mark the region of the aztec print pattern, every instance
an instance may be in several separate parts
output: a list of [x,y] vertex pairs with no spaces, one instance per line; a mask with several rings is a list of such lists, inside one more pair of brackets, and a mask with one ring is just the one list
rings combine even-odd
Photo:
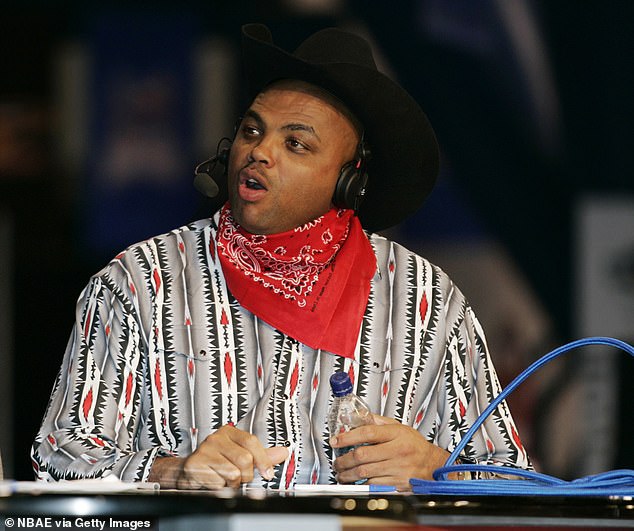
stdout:
[[[217,215],[128,248],[92,279],[79,298],[75,324],[41,428],[32,447],[32,461],[37,478],[47,480],[98,477],[111,473],[126,481],[146,480],[156,456],[188,455],[211,433],[227,423],[256,435],[265,446],[286,445],[290,458],[276,466],[275,479],[266,483],[256,473],[255,484],[282,489],[297,483],[333,483],[332,452],[328,444],[327,414],[332,398],[328,382],[334,370],[349,372],[356,392],[368,402],[372,410],[414,427],[428,440],[451,451],[500,388],[482,330],[464,296],[440,269],[395,243],[377,235],[369,236],[378,264],[353,360],[310,348],[276,330],[240,306],[227,290],[216,252]],[[465,458],[472,461],[531,467],[505,403],[488,420],[465,449]]]

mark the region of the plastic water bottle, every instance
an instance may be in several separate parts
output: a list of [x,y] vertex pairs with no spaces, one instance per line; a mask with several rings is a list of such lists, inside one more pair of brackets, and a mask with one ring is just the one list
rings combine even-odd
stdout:
[[[331,436],[346,432],[363,425],[374,424],[374,420],[369,407],[362,399],[352,392],[353,388],[349,375],[344,372],[335,372],[330,378],[330,382],[334,398],[328,417],[328,425]],[[335,448],[334,451],[336,457],[343,455],[357,447],[358,446],[349,446],[341,448]]]

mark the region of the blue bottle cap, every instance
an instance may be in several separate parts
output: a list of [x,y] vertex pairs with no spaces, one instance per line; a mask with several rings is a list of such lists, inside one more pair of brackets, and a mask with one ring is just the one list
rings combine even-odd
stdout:
[[351,393],[353,389],[351,381],[348,373],[339,371],[332,374],[330,378],[330,382],[333,393],[335,397],[341,397],[347,395]]

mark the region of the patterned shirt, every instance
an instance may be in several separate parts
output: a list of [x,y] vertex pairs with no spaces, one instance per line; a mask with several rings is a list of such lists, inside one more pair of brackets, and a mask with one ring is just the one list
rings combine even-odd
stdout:
[[[443,271],[403,247],[380,236],[368,235],[378,261],[353,360],[310,348],[276,330],[245,309],[228,293],[216,251],[217,215],[127,248],[92,278],[78,300],[75,325],[41,427],[32,448],[33,465],[38,479],[50,480],[105,476],[109,472],[126,481],[146,480],[156,456],[186,456],[219,427],[230,424],[256,435],[265,447],[287,445],[290,457],[275,467],[275,479],[266,483],[269,488],[286,488],[296,483],[335,483],[326,417],[332,400],[328,377],[340,369],[350,374],[355,390],[374,411],[414,427],[429,441],[451,451],[500,388],[480,324],[462,294]],[[463,451],[466,458],[477,462],[531,467],[505,402],[489,418]],[[257,472],[253,483],[264,484]]]

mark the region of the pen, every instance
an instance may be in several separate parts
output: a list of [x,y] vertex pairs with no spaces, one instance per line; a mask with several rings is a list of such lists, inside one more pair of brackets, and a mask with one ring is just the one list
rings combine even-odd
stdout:
[[396,490],[395,486],[385,485],[366,484],[362,485],[350,484],[296,484],[294,488],[295,491],[321,493],[378,493],[395,492]]

